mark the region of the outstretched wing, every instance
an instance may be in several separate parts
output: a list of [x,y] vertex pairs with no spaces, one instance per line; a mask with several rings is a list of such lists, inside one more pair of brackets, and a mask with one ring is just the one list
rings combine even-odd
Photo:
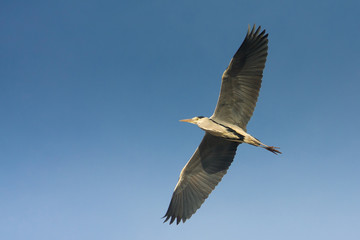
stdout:
[[268,48],[268,34],[266,34],[264,29],[260,34],[260,26],[255,31],[255,24],[250,32],[250,25],[248,31],[248,32],[242,44],[232,59],[228,67],[225,71],[222,77],[222,82],[220,94],[216,108],[212,118],[218,120],[227,122],[238,126],[246,130],[246,126],[252,115],[255,108],[261,85],[263,70],[265,66]]
[[197,211],[208,196],[226,173],[234,158],[239,143],[229,141],[206,133],[201,143],[191,158],[182,170],[177,184],[174,190],[170,204],[164,218],[166,218],[164,222],[170,219],[170,225],[176,219],[178,224],[181,220],[184,222],[192,216]]

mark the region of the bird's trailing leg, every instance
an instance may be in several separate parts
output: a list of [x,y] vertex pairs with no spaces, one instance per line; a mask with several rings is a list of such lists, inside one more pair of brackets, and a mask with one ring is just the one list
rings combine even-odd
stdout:
[[279,147],[269,146],[260,146],[262,147],[273,153],[277,155],[278,154],[283,154],[278,150],[276,150],[280,148]]
[[255,146],[261,147],[277,155],[278,154],[283,154],[278,150],[279,148],[280,147],[269,146],[265,144],[264,144],[259,140],[253,137],[249,134],[246,135],[244,143],[245,142]]

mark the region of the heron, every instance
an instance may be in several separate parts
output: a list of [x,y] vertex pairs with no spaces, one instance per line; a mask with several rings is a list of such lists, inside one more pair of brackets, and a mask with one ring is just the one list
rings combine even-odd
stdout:
[[246,126],[252,115],[257,101],[262,80],[263,71],[268,53],[268,35],[265,30],[261,31],[261,25],[257,29],[255,24],[252,28],[249,25],[246,37],[237,51],[231,60],[228,67],[223,73],[220,93],[214,113],[210,118],[202,116],[194,117],[190,119],[184,119],[179,121],[195,124],[200,128],[206,132],[198,148],[182,170],[172,196],[167,212],[163,218],[171,224],[176,220],[177,225],[181,222],[185,223],[201,206],[205,200],[221,180],[226,173],[234,158],[239,144],[244,143],[263,148],[275,154],[280,154],[279,148],[266,145],[256,138],[247,133]]

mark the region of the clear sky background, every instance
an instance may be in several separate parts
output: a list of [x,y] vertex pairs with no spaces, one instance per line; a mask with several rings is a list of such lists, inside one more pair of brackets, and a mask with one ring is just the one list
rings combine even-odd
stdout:
[[[193,1],[93,1],[4,1],[0,2],[0,238],[5,240],[154,239],[300,239],[360,239],[360,156],[359,152],[360,116],[360,1],[298,1]],[[248,25],[256,23],[269,32],[269,51],[258,104],[247,130],[268,145],[280,146],[283,155],[277,156],[265,150],[248,145],[240,145],[233,163],[224,179],[191,219],[179,226],[163,224],[161,218],[165,213],[180,172],[202,139],[203,133],[198,127],[177,120],[200,115],[210,116],[215,108],[223,72],[246,35]]]

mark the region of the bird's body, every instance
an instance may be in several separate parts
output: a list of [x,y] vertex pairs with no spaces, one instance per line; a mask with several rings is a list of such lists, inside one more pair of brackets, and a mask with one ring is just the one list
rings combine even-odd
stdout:
[[232,59],[228,67],[223,74],[220,95],[214,114],[209,118],[200,116],[180,121],[189,122],[197,125],[206,132],[204,138],[195,152],[183,169],[180,174],[179,180],[174,190],[170,204],[165,216],[165,221],[170,220],[170,224],[176,220],[177,224],[182,220],[184,222],[194,214],[226,173],[232,162],[239,144],[245,143],[264,148],[276,154],[280,153],[275,147],[267,146],[246,132],[246,126],[252,115],[257,101],[261,85],[262,75],[266,60],[268,47],[268,40],[264,30],[260,34],[260,27],[255,30],[255,25],[250,32],[249,29],[244,41]]
[[240,127],[236,125],[222,121],[217,121],[211,118],[204,117],[200,115],[199,117],[195,117],[191,119],[180,120],[180,121],[193,123],[206,132],[214,136],[223,138],[230,141],[241,143],[245,143],[253,145],[262,147],[276,154],[281,152],[278,152],[275,147],[268,146],[264,144],[259,140],[249,134],[244,130]]
[[245,139],[248,139],[250,135],[245,132],[244,130],[237,126],[229,123],[222,122],[218,122],[210,118],[204,117],[196,117],[195,123],[203,130],[209,133],[214,136],[220,137],[226,139],[230,141],[239,142],[239,143],[246,142]]

